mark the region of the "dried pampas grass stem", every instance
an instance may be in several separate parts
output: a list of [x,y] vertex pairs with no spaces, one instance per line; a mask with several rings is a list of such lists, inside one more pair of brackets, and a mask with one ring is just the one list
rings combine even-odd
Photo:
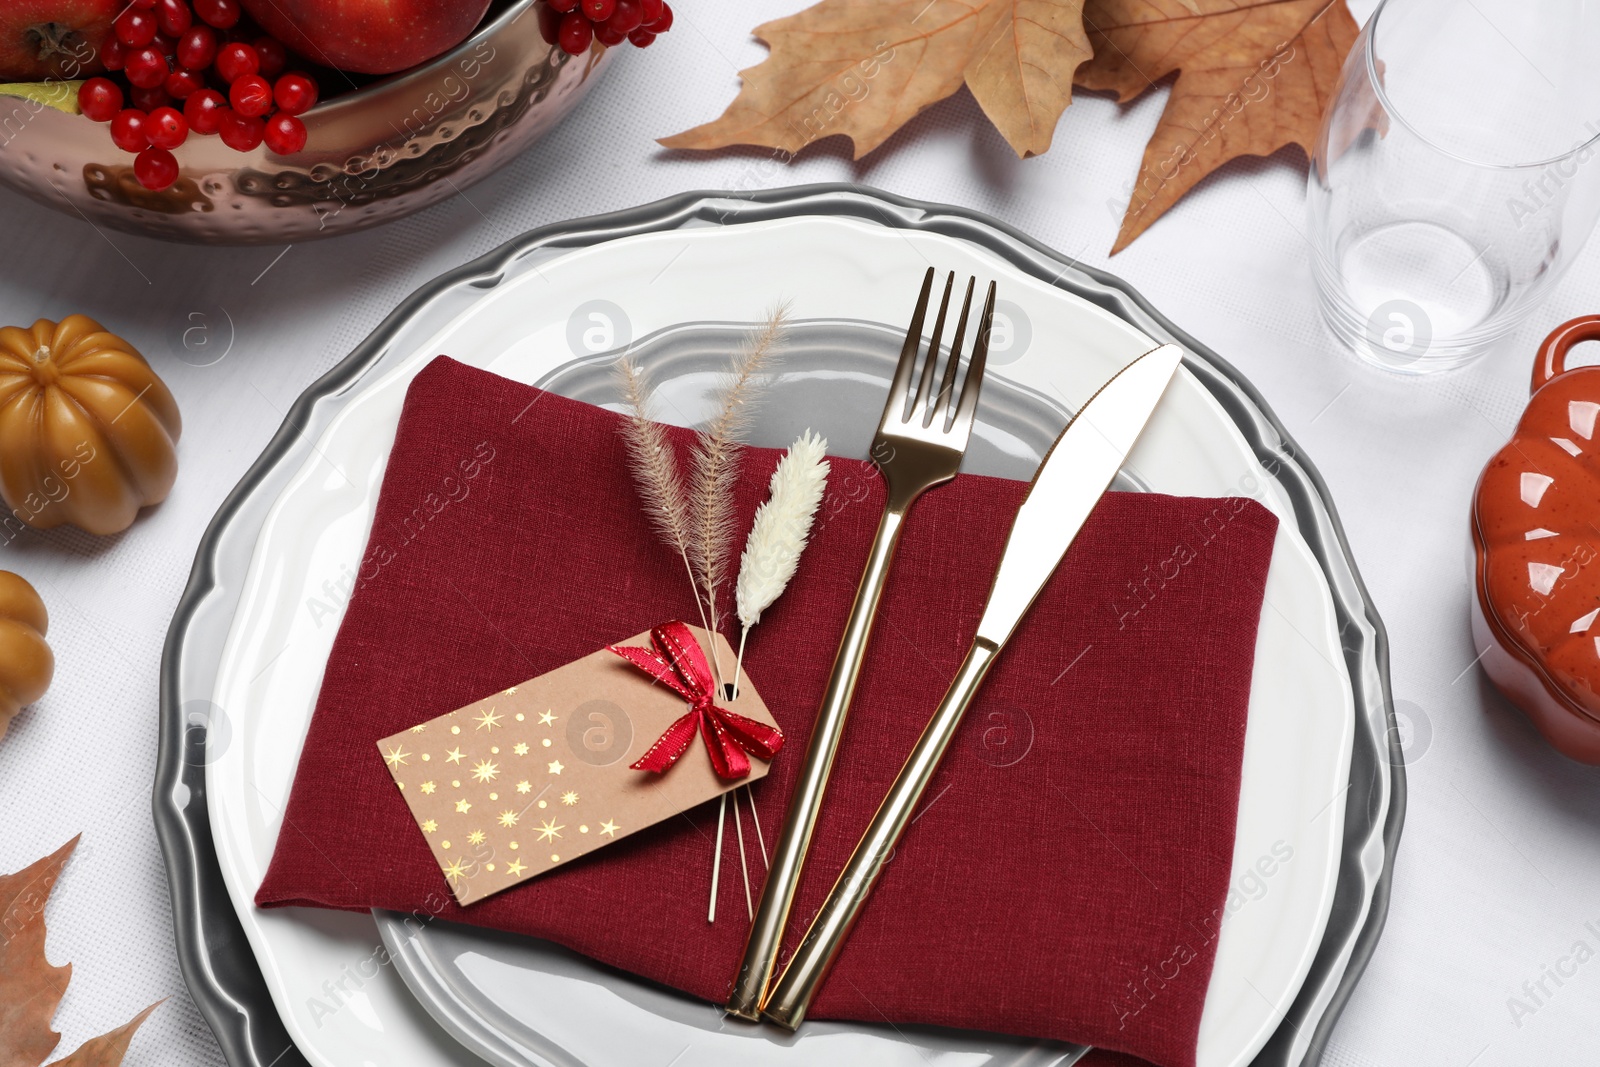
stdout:
[[627,407],[626,418],[620,430],[626,446],[633,475],[647,515],[660,538],[680,556],[686,568],[702,625],[711,628],[690,561],[692,517],[684,484],[679,472],[675,455],[662,425],[648,417],[648,387],[641,372],[627,355],[618,360],[618,373]]
[[689,482],[690,529],[689,539],[691,568],[699,583],[712,631],[720,629],[718,593],[726,582],[734,530],[733,491],[737,479],[739,454],[752,418],[754,406],[765,384],[765,373],[778,356],[787,312],[787,305],[779,306],[743,345],[721,390],[719,412],[700,436],[695,447]]
[[727,794],[723,793],[719,799],[719,813],[714,852],[710,895],[708,909],[708,923],[714,923],[716,915],[717,893],[720,881],[720,872],[722,849],[726,814]]
[[[774,309],[765,323],[745,341],[720,392],[720,408],[711,423],[698,437],[691,467],[689,493],[691,571],[699,583],[713,634],[720,629],[718,593],[726,581],[734,529],[733,494],[738,474],[740,450],[746,438],[755,404],[765,385],[765,373],[778,357],[787,313],[787,304]],[[748,908],[751,904],[742,826],[736,825]],[[725,804],[719,808],[717,842],[719,861],[726,814]],[[720,665],[714,661],[719,696],[726,690]],[[714,869],[710,915],[714,918],[718,871]],[[733,674],[734,694],[737,698],[738,667]],[[735,820],[739,821],[737,798],[734,800]]]

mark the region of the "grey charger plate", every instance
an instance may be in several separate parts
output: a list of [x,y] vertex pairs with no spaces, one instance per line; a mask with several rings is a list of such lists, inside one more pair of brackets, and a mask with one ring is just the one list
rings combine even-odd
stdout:
[[[208,735],[227,728],[226,718],[209,703],[223,644],[257,534],[271,504],[358,384],[378,377],[487,289],[560,253],[629,235],[811,215],[846,217],[885,227],[928,231],[970,242],[1040,280],[1084,298],[1155,338],[1184,346],[1186,366],[1226,411],[1256,455],[1294,504],[1297,525],[1329,582],[1358,713],[1338,885],[1326,933],[1305,984],[1276,1033],[1253,1062],[1258,1067],[1314,1066],[1381,933],[1405,804],[1404,771],[1389,689],[1387,643],[1381,621],[1356,570],[1325,485],[1253,388],[1232,367],[1174,326],[1122,281],[1069,260],[997,221],[964,209],[922,203],[845,185],[819,185],[752,194],[692,193],[625,211],[537,229],[436,280],[403,302],[361,346],[302,395],[269,446],[222,506],[200,543],[196,563],[170,629],[162,660],[158,767],[153,800],[155,823],[168,869],[180,966],[231,1067],[304,1064],[277,1014],[221,877],[206,808],[205,765]],[[1042,1062],[1059,1061],[1066,1048],[1057,1045]],[[404,963],[409,978],[424,974],[422,966]]]

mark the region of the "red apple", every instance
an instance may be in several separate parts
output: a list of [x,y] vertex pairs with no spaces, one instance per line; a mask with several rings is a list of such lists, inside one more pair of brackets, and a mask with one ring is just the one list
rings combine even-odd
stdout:
[[481,21],[491,0],[241,0],[242,6],[269,33],[312,62],[352,72],[386,74],[410,68],[449,50],[467,37]]
[[125,4],[120,0],[5,0],[0,3],[0,81],[35,81],[53,78],[73,80],[101,71],[99,58],[100,48],[111,33],[112,21]]

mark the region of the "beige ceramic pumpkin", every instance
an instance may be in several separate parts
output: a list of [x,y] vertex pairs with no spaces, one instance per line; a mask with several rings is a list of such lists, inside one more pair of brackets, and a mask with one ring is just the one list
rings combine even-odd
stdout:
[[141,507],[163,501],[173,485],[177,467],[175,447],[182,428],[175,398],[134,347],[85,316],[71,315],[58,324],[41,319],[30,328],[0,327],[0,490],[9,514],[0,517],[0,542],[15,537],[21,524],[48,529],[68,522],[96,534],[116,533],[130,525]]
[[54,667],[53,655],[45,640],[47,614],[43,602],[29,583],[14,573],[0,570],[0,736],[4,735],[12,719],[20,709],[43,695],[52,679]]

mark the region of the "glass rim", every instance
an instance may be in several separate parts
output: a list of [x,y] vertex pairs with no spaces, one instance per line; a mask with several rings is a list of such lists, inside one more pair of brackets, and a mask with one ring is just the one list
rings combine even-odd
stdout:
[[1522,163],[1496,163],[1471,158],[1443,147],[1426,135],[1395,106],[1377,72],[1376,33],[1380,18],[1391,0],[1381,0],[1361,33],[1365,40],[1363,57],[1369,82],[1385,113],[1397,121],[1409,132],[1430,149],[1453,160],[1482,169],[1508,171],[1541,170],[1569,159],[1583,151],[1600,145],[1600,131],[1566,151],[1543,159]]

